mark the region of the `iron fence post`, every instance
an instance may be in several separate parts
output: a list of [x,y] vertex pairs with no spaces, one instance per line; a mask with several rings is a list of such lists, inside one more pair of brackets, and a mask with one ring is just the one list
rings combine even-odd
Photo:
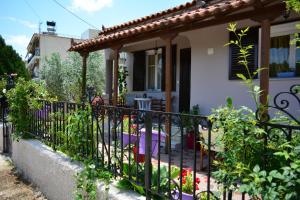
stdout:
[[145,135],[146,133],[145,140],[145,183],[146,195],[146,199],[149,200],[151,199],[151,184],[152,168],[151,161],[151,157],[152,151],[151,153],[152,147],[152,117],[150,112],[146,112],[145,115],[145,128],[146,130]]

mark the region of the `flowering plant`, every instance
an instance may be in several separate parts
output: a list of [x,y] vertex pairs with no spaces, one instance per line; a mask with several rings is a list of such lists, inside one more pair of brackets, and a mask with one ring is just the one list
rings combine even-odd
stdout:
[[[182,172],[182,192],[189,194],[192,194],[193,192],[193,186],[194,188],[193,182],[194,178],[193,177],[192,170],[188,168],[189,169],[183,169]],[[196,177],[195,182],[195,186],[196,190],[199,190],[200,178],[198,177]]]

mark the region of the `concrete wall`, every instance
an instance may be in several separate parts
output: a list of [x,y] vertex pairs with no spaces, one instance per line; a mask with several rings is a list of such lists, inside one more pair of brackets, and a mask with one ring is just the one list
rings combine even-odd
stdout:
[[31,182],[38,186],[41,191],[47,198],[55,200],[69,200],[74,199],[74,192],[76,187],[75,182],[75,177],[76,173],[80,170],[79,166],[73,163],[66,157],[58,154],[54,152],[49,148],[36,140],[21,140],[18,142],[14,141],[13,144],[12,160],[17,169],[21,171],[22,175]]
[[40,35],[40,54],[42,59],[46,56],[51,56],[52,53],[59,53],[62,59],[65,59],[67,56],[68,50],[71,46],[71,38],[61,37],[54,35]]
[[[70,200],[74,199],[74,192],[76,189],[76,180],[75,175],[82,169],[77,162],[73,162],[65,155],[55,152],[44,144],[36,140],[21,140],[18,142],[14,141],[13,143],[12,158],[13,162],[16,167],[24,176],[24,177],[37,186],[42,193],[50,200]],[[101,200],[108,199],[123,200],[146,199],[130,191],[123,191],[116,188],[114,183],[109,186],[109,191],[108,194],[103,183],[99,182],[97,190],[97,199]]]

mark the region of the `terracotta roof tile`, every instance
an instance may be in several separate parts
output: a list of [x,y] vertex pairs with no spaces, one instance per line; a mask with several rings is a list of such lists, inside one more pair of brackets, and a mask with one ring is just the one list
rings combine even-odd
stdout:
[[[234,11],[244,6],[248,6],[253,4],[255,0],[219,0],[218,3],[212,4],[204,8],[202,7],[184,12],[174,15],[158,19],[154,21],[151,21],[145,24],[138,24],[134,26],[130,25],[139,21],[143,21],[143,18],[123,24],[106,29],[107,33],[101,33],[98,38],[84,41],[78,44],[74,44],[70,49],[72,51],[79,51],[83,49],[87,49],[97,45],[98,46],[107,42],[111,42],[116,40],[123,39],[127,37],[131,37],[141,33],[144,33],[160,29],[166,29],[172,26],[176,25],[180,25],[184,23],[188,23],[197,20],[202,20],[224,12],[230,11]],[[185,8],[195,3],[197,1],[195,1],[176,7],[171,9],[171,10]],[[112,32],[108,34],[109,29],[111,31],[114,29],[120,29],[117,27],[127,27],[116,31]],[[168,13],[172,11],[168,10],[164,12]],[[163,12],[157,14],[161,16]],[[151,14],[148,18],[152,18]]]

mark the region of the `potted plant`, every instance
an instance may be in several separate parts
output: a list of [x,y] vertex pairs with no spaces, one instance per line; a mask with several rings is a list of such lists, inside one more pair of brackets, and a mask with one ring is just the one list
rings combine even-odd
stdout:
[[283,78],[294,77],[295,77],[295,71],[293,71],[289,68],[289,64],[285,61],[284,63],[280,65],[280,69],[277,73],[277,77]]
[[[195,135],[194,128],[193,124],[194,122],[191,117],[183,115],[182,118],[182,123],[186,133],[186,138],[185,136],[186,141],[186,145],[188,149],[194,149],[195,139]],[[199,105],[194,105],[189,113],[182,113],[185,114],[198,115],[200,114],[200,110]]]
[[[183,169],[182,172],[181,177],[182,175],[182,200],[193,200],[193,193],[194,183],[195,185],[196,192],[197,191],[199,191],[200,178],[196,176],[195,183],[193,181],[194,179],[193,175],[192,170],[188,168],[189,169]],[[173,195],[174,199],[179,199],[180,194],[178,190],[174,190]],[[180,178],[179,176],[176,185],[180,185]]]

